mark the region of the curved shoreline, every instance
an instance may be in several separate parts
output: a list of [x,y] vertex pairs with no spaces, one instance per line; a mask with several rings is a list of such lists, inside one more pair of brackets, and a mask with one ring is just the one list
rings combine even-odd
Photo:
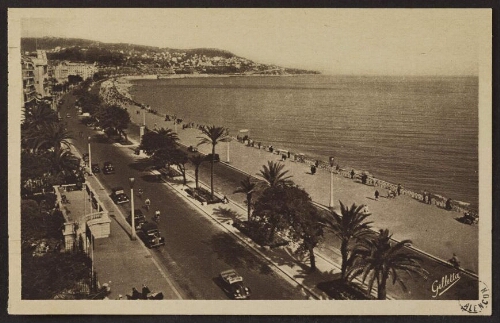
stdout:
[[[135,101],[129,93],[129,88],[134,85],[130,83],[129,80],[148,79],[157,79],[155,75],[140,75],[138,76],[124,76],[107,81],[112,82],[113,88],[117,95],[122,96],[121,100],[126,100],[128,106],[133,105],[141,109],[145,109],[149,112],[160,117],[165,117],[165,115],[156,113],[157,111],[148,106]],[[327,162],[314,159],[303,154],[303,162],[308,165],[312,165],[318,163],[317,167],[328,171],[332,171],[336,174],[348,178],[352,177],[350,172],[352,168],[344,166],[344,168],[336,169],[332,169]],[[365,184],[397,192],[398,185],[369,175]],[[456,200],[451,200],[451,210],[462,213],[467,212],[471,212],[477,214],[477,209],[473,208],[470,203]],[[448,198],[438,194],[427,192],[431,198],[431,204],[441,208],[445,208]],[[427,203],[424,199],[424,195],[410,189],[400,188],[401,195],[406,195],[423,203]],[[199,74],[204,76],[195,75],[170,77],[174,79],[182,78],[213,77],[223,77],[218,75]],[[196,124],[179,119],[182,124],[186,124],[192,127]],[[299,155],[291,152],[289,157],[294,157]],[[360,174],[364,171],[356,170],[356,175]],[[284,149],[275,149],[275,151],[287,151]],[[258,75],[261,76],[276,76],[274,75]],[[234,75],[237,76],[247,76],[245,75]],[[172,117],[177,118],[176,116],[169,115]],[[262,148],[269,147],[263,145]],[[101,91],[103,86],[105,82],[101,86]]]

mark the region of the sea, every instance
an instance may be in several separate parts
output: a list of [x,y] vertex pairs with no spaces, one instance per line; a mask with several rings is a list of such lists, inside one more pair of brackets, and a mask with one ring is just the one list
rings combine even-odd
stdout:
[[130,92],[134,100],[149,105],[163,114],[175,115],[186,122],[227,127],[233,137],[242,129],[248,129],[250,137],[258,142],[327,161],[331,155],[342,168],[368,171],[376,177],[396,184],[401,183],[404,187],[418,192],[427,191],[478,206],[478,77],[366,76],[301,75],[297,76],[244,76],[139,80],[133,80]]

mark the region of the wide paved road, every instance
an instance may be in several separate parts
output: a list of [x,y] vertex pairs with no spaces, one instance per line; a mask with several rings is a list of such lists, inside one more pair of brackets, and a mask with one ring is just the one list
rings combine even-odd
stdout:
[[[129,192],[129,177],[135,177],[135,193],[139,187],[145,191],[142,199],[150,198],[152,202],[151,210],[147,212],[143,209],[150,223],[155,210],[159,209],[161,213],[160,229],[166,241],[166,246],[153,250],[153,255],[168,269],[168,273],[182,290],[185,297],[191,299],[227,299],[227,296],[218,285],[217,275],[223,270],[234,268],[242,275],[253,292],[252,299],[304,299],[304,295],[285,280],[275,274],[265,263],[239,244],[216,224],[206,218],[196,209],[162,183],[155,181],[148,173],[143,171],[141,162],[133,155],[130,147],[118,147],[106,142],[105,138],[79,123],[74,107],[74,98],[68,95],[60,112],[63,117],[69,112],[72,118],[65,118],[75,139],[75,145],[80,152],[87,152],[87,137],[91,135],[92,163],[99,163],[101,167],[105,161],[112,161],[117,173],[108,175],[98,174],[99,179],[110,193],[112,187],[121,186]],[[136,208],[143,206],[143,201],[136,194],[135,199]],[[126,216],[130,209],[128,203],[121,208]]]

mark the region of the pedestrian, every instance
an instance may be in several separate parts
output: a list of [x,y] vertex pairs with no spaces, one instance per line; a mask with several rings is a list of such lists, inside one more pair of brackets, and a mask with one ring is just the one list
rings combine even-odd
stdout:
[[316,171],[316,169],[315,165],[311,165],[311,174],[314,175]]
[[448,198],[446,202],[445,208],[447,209],[445,210],[450,210],[452,209],[451,202],[452,201],[451,198]]
[[401,184],[398,184],[397,189],[397,195],[399,196],[401,194],[401,190],[402,188]]
[[454,267],[459,268],[460,266],[460,261],[456,254],[454,253],[453,252],[453,256],[449,261]]
[[142,295],[138,291],[134,286],[132,289],[132,292],[131,299],[134,300],[140,299]]
[[143,283],[142,290],[142,297],[143,299],[147,299],[148,294],[151,292],[149,288],[144,284]]
[[148,212],[151,204],[151,202],[148,197],[145,201],[145,206],[147,210]]
[[315,167],[319,167],[319,160],[316,160],[315,163]]
[[353,179],[355,174],[354,170],[351,170],[350,175],[351,175],[351,179]]
[[143,189],[141,188],[138,189],[138,194],[139,198],[141,198],[143,194]]
[[428,204],[432,204],[432,202],[431,193],[428,193],[427,200]]
[[378,200],[379,196],[379,192],[377,189],[375,192],[375,199]]

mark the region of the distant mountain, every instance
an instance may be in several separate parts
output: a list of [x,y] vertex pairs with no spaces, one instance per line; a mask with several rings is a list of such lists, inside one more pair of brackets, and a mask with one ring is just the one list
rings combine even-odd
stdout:
[[101,67],[105,66],[110,68],[125,67],[139,73],[160,74],[189,74],[193,73],[216,74],[266,74],[276,75],[299,74],[318,74],[318,72],[298,69],[286,68],[273,65],[261,64],[235,55],[229,51],[212,48],[179,49],[123,43],[110,43],[74,38],[44,37],[40,38],[21,38],[21,52],[32,52],[37,49],[46,50],[48,59],[54,62],[66,60],[76,62],[96,63]]
[[97,46],[100,42],[82,39],[74,38],[45,37],[41,38],[23,37],[21,40],[21,52],[29,51],[31,52],[37,49],[48,50],[58,47],[82,47]]
[[152,46],[123,43],[105,43],[98,41],[94,41],[85,39],[73,38],[45,37],[39,38],[28,37],[24,38],[21,38],[21,52],[29,51],[31,52],[36,50],[36,49],[49,50],[59,47],[63,48],[74,47],[88,48],[91,47],[99,47],[105,49],[116,51],[128,51],[132,50],[136,51],[159,52],[184,52],[191,55],[204,55],[209,57],[213,57],[217,56],[226,58],[235,57],[239,57],[228,51],[212,48],[181,49],[167,48],[163,48]]

